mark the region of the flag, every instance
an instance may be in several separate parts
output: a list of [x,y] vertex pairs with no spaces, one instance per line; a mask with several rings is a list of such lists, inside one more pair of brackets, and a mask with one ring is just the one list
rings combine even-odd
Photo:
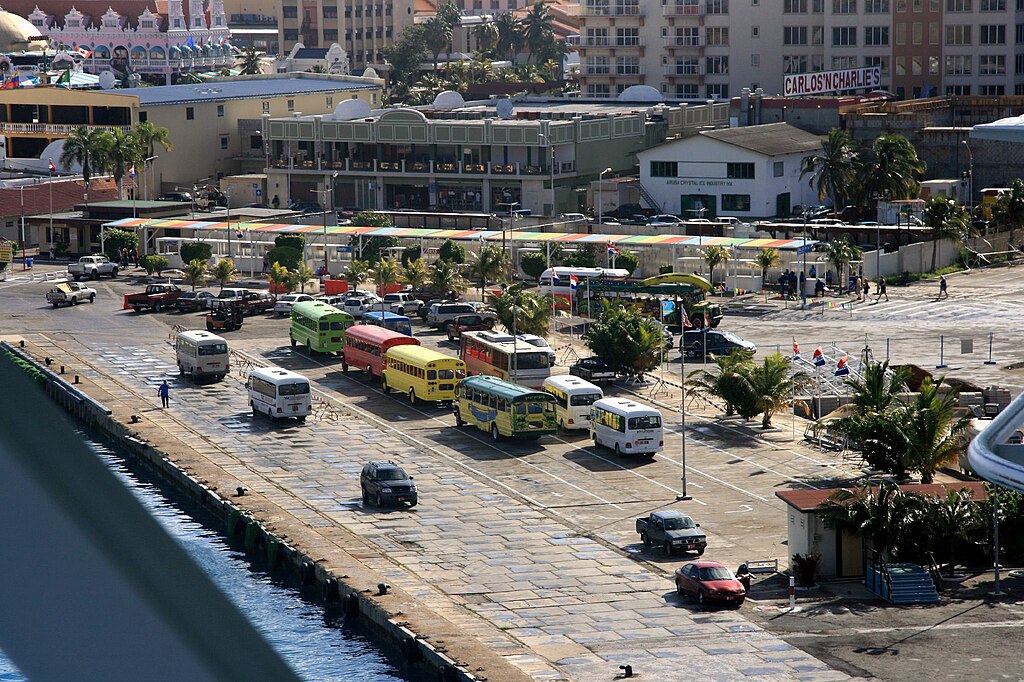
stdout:
[[616,255],[620,252],[619,248],[613,245],[609,244],[607,248],[607,251],[608,255]]
[[557,274],[557,270],[556,269],[552,269],[552,284],[555,285],[559,285],[560,283],[560,279]]
[[93,52],[92,50],[88,50],[83,47],[79,46],[79,47],[75,48],[84,59],[88,59],[92,56]]
[[52,173],[56,171],[56,167],[52,161],[53,160],[49,160],[48,163],[48,170],[51,174]]
[[70,69],[68,69],[60,76],[56,82],[57,86],[70,86],[71,80]]
[[128,175],[133,178],[136,177],[136,172],[134,164],[133,164],[129,167],[128,171]]
[[8,89],[11,89],[20,87],[20,73],[15,73],[12,77],[5,82],[4,87]]
[[797,341],[794,337],[793,340],[793,351],[794,357],[799,357],[800,355],[800,349]]
[[578,279],[575,275],[570,275],[570,287],[573,291],[577,288],[578,284]]
[[819,345],[815,350],[812,357],[813,363],[816,366],[823,366],[825,363],[823,352]]
[[847,365],[848,360],[848,356],[844,355],[844,356],[840,358],[837,364],[837,368],[834,374],[836,376],[841,376],[848,375],[850,371]]
[[189,35],[186,44],[189,48],[194,50],[196,48],[192,35]]

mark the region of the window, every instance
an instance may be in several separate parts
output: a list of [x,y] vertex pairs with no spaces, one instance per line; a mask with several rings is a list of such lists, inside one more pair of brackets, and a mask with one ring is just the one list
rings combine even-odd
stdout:
[[857,27],[834,27],[832,30],[832,46],[856,46],[857,43],[856,38]]
[[332,108],[334,107],[333,100],[333,96],[327,96],[325,102],[326,109],[327,108]]
[[750,163],[732,162],[727,164],[727,178],[734,179],[755,179],[755,163]]
[[751,26],[751,38],[754,39],[758,39],[760,34],[759,27],[759,26],[754,25],[756,26]]
[[984,25],[979,27],[980,41],[980,45],[1004,45],[1006,41],[1006,29],[1005,25]]
[[928,75],[938,75],[940,68],[940,57],[933,55],[928,56]]
[[699,97],[699,86],[695,84],[680,84],[676,86],[676,97],[680,99],[695,99]]
[[895,43],[897,45],[906,45],[906,33],[907,23],[900,22],[896,24]]
[[638,28],[633,27],[631,28],[618,28],[616,31],[616,45],[623,46],[640,46],[639,32]]
[[706,7],[706,13],[709,15],[723,15],[728,14],[728,0],[707,0]]
[[1024,24],[1017,24],[1015,31],[1015,44],[1019,45],[1024,44]]
[[906,56],[896,56],[895,69],[895,76],[906,76]]
[[325,28],[323,32],[325,41],[329,41],[336,42],[338,39],[339,33],[337,29],[327,29]]
[[922,58],[919,54],[911,57],[911,75],[916,76],[923,74],[923,65]]
[[979,88],[979,94],[982,96],[1005,96],[1005,86],[1001,85],[981,85]]
[[890,10],[890,4],[889,0],[865,0],[865,13],[870,14],[888,14]]
[[857,64],[857,58],[854,56],[832,56],[832,69],[845,69],[856,68]]
[[833,14],[856,14],[856,0],[832,0],[832,10]]
[[798,74],[807,72],[807,57],[804,55],[789,55],[783,57],[784,74]]
[[283,36],[285,41],[290,42],[298,41],[298,29],[291,29],[285,28],[283,31]]
[[148,112],[144,111],[140,111],[142,112],[139,112],[139,123],[148,121]]
[[283,6],[282,9],[283,18],[288,19],[292,19],[297,18],[297,7],[293,6]]
[[813,26],[811,29],[811,45],[819,46],[823,45],[824,39],[823,37],[824,33],[824,26]]
[[657,161],[652,161],[650,165],[650,173],[651,177],[663,177],[672,178],[677,177],[677,162]]
[[229,139],[228,136],[220,136],[220,150],[227,150],[228,148]]
[[945,58],[945,71],[946,75],[971,75],[972,71],[972,55],[947,55]]
[[728,84],[710,84],[706,86],[706,98],[719,100],[728,99],[729,95]]
[[194,107],[186,107],[186,120],[194,120],[195,116]]
[[715,56],[713,57],[708,57],[706,61],[707,66],[706,71],[707,74],[729,74],[729,60],[728,56]]
[[729,29],[726,27],[711,27],[706,29],[707,33],[706,41],[708,46],[727,46],[729,43]]
[[983,55],[979,57],[979,75],[985,76],[988,75],[1005,75],[1005,55]]
[[951,85],[946,87],[946,95],[963,96],[969,96],[971,93],[971,86],[967,85]]
[[980,12],[1002,12],[1006,11],[1006,0],[980,0]]
[[751,67],[760,67],[760,55],[755,53],[751,55]]
[[813,14],[822,14],[824,11],[824,0],[812,0],[811,10]]
[[601,84],[587,83],[587,96],[593,98],[606,98],[610,97],[610,87],[608,83]]
[[287,102],[287,111],[290,112],[294,112],[295,110],[295,103],[294,99],[288,99]]
[[217,117],[224,117],[224,105],[222,104],[218,104],[216,109],[217,113]]
[[914,22],[912,25],[912,41],[914,45],[918,45],[922,44],[923,36],[923,25],[919,22]]
[[971,45],[971,25],[947,25],[945,33],[945,44],[952,46],[959,45],[963,46],[967,45]]
[[972,0],[946,0],[946,12],[972,12]]
[[792,27],[784,27],[783,36],[783,45],[807,45],[807,26],[794,26]]
[[270,105],[269,101],[263,101],[262,104],[262,113],[270,113]]
[[594,75],[609,74],[610,70],[609,60],[607,56],[588,56],[586,63],[586,73]]
[[889,46],[889,26],[874,26],[872,27],[865,27],[864,42],[865,46]]
[[1017,54],[1015,57],[1015,73],[1019,75],[1024,73],[1024,54]]
[[782,177],[784,174],[784,162],[779,161],[773,163],[773,177]]
[[783,8],[784,14],[807,14],[807,0],[784,0],[784,4]]
[[635,56],[628,57],[616,57],[616,73],[622,75],[640,75],[640,67],[639,58]]
[[333,7],[325,6],[322,8],[323,18],[336,19],[338,15],[337,8],[336,6]]
[[751,209],[751,199],[750,195],[732,194],[723,194],[721,197],[721,206],[723,211],[736,212],[749,212]]
[[882,76],[889,76],[889,65],[887,57],[875,56],[870,56],[864,58],[864,67],[878,67]]
[[811,55],[811,72],[819,72],[824,70],[824,55]]

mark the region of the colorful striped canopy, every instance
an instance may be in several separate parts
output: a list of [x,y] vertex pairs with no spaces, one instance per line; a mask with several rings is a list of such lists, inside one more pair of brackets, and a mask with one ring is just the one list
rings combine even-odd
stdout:
[[[596,244],[612,244],[630,246],[675,246],[694,247],[723,246],[735,248],[774,248],[784,251],[792,251],[818,242],[802,239],[790,239],[742,238],[661,234],[655,235],[591,234],[582,233],[477,230],[342,226],[329,226],[325,227],[328,235],[385,236],[404,238],[450,239],[465,241],[500,241],[507,239],[516,242],[542,243],[547,242]],[[324,234],[325,228],[320,225],[249,222],[244,221],[218,222],[178,219],[125,218],[105,224],[106,227],[129,228],[204,230],[236,230],[245,232],[287,234]]]

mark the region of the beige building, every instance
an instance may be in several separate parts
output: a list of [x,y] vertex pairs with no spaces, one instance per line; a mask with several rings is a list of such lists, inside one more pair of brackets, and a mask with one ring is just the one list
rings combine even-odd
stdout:
[[1007,0],[754,0],[664,0],[658,4],[635,0],[581,0],[575,9],[581,24],[579,37],[574,40],[580,53],[582,93],[589,97],[614,96],[630,85],[641,83],[656,87],[666,96],[682,98],[724,98],[739,95],[742,88],[762,88],[767,95],[782,94],[784,75],[869,66],[881,67],[882,87],[908,99],[930,94],[995,95],[1024,94],[1024,54],[1017,56],[1015,47],[1024,37],[1018,27],[1020,5]]
[[325,47],[337,42],[348,55],[353,73],[362,73],[365,67],[383,62],[383,49],[392,44],[405,28],[413,23],[413,0],[299,0],[284,0],[277,8],[278,34],[281,53],[288,53],[298,41],[308,48]]
[[140,184],[149,186],[150,196],[208,178],[213,181],[227,175],[264,170],[266,162],[262,134],[262,117],[328,114],[346,100],[357,99],[374,108],[380,107],[382,87],[381,80],[302,73],[236,77],[198,85],[163,86],[111,91],[82,91],[51,87],[0,90],[0,134],[5,137],[8,157],[53,159],[57,164],[62,146],[57,143],[77,126],[128,127],[145,120],[168,129],[173,150],[156,149],[157,157]]

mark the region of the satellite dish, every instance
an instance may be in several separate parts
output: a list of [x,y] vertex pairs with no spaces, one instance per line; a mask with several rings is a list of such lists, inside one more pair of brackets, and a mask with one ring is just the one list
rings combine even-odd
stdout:
[[460,93],[451,90],[447,90],[438,94],[433,101],[434,108],[442,110],[452,110],[462,108],[465,102]]
[[368,78],[379,78],[378,74],[375,69],[371,67],[367,67],[363,73],[363,77]]
[[335,120],[354,120],[371,116],[371,111],[368,104],[364,100],[354,99],[344,100],[335,107],[332,117]]
[[648,102],[652,103],[664,101],[664,97],[658,89],[647,85],[634,85],[626,88],[620,94],[617,99],[621,101],[630,102]]
[[514,107],[510,99],[498,99],[495,105],[496,115],[503,120],[508,120],[512,118],[513,111]]
[[102,89],[107,90],[114,88],[118,80],[114,73],[108,70],[103,72],[99,75],[99,84]]

